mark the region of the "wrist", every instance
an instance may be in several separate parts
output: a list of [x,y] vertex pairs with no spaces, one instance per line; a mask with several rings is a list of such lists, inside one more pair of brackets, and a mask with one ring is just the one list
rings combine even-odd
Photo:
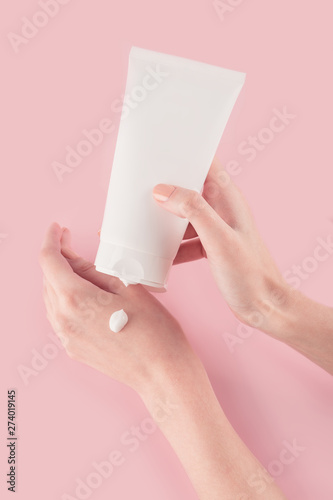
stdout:
[[190,397],[194,385],[209,384],[208,376],[200,360],[190,347],[188,351],[177,358],[159,365],[150,378],[140,385],[140,388],[136,391],[155,420],[159,422],[162,413],[160,409],[164,410],[167,415],[170,414],[181,405],[186,404],[187,397]]
[[260,330],[279,340],[283,340],[295,330],[295,324],[299,307],[301,293],[292,288],[282,279],[278,279],[273,282],[266,283],[264,289],[258,298],[254,301],[251,309],[242,320],[247,324],[252,327]]
[[279,282],[272,290],[270,294],[266,294],[265,299],[258,301],[255,313],[250,318],[252,322],[251,326],[260,329],[272,337],[289,345],[325,369],[329,373],[333,374],[332,362],[333,356],[333,308],[317,303],[306,296],[300,291],[291,287],[286,283]]

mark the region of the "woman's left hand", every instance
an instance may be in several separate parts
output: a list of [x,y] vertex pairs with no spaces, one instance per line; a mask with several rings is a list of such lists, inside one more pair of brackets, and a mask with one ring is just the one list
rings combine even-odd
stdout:
[[[140,285],[131,285],[127,287],[117,278],[96,271],[94,265],[78,256],[70,247],[70,231],[53,222],[46,234],[40,254],[40,262],[44,275],[44,299],[47,311],[47,316],[52,326],[63,342],[70,357],[89,365],[117,380],[123,382],[141,393],[153,382],[159,385],[165,375],[178,372],[182,365],[197,360],[179,324],[152,294]],[[122,309],[128,314],[128,324],[118,333],[113,333],[109,327],[109,320],[112,313]]]

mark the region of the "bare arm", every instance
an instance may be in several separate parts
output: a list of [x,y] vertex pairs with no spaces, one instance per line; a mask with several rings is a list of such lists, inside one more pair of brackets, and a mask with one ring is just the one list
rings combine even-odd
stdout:
[[[273,500],[281,500],[286,498],[281,492],[268,474],[239,437],[227,419],[217,400],[205,371],[200,363],[195,358],[191,363],[174,367],[153,386],[140,395],[148,408],[153,414],[155,397],[156,393],[169,402],[170,411],[168,417],[159,422],[159,426],[178,456],[198,494],[199,500],[262,500],[262,498]],[[266,478],[258,484],[254,479],[259,477]]]
[[[262,467],[240,439],[226,418],[216,398],[200,360],[191,348],[179,324],[160,303],[140,285],[125,287],[118,279],[97,272],[92,264],[77,256],[69,246],[69,231],[53,224],[46,234],[40,258],[44,276],[44,297],[48,318],[55,331],[61,338],[70,357],[84,363],[133,388],[141,397],[175,451],[193,483],[200,500],[258,500],[263,498],[247,483]],[[118,333],[111,332],[109,326],[110,314],[121,309],[128,313],[128,324]],[[268,480],[266,498],[272,500],[285,498],[275,485]],[[158,402],[168,403],[166,412],[161,411]]]
[[261,329],[273,337],[282,341],[296,350],[333,375],[333,309],[313,301],[297,290],[287,288],[284,296],[280,303],[273,305],[271,311],[263,321]]

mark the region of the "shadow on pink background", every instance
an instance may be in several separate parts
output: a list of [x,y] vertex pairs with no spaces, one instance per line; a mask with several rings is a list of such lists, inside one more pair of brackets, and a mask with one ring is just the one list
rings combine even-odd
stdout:
[[[134,392],[93,370],[70,360],[54,343],[44,309],[38,254],[45,228],[54,220],[72,229],[74,248],[90,260],[95,258],[117,132],[110,134],[59,181],[52,167],[53,161],[64,162],[67,147],[75,148],[83,137],[82,130],[95,128],[103,118],[111,118],[118,126],[119,116],[110,105],[123,94],[129,51],[132,45],[191,58],[247,73],[247,80],[218,151],[218,156],[229,168],[253,210],[261,232],[282,271],[295,280],[295,266],[300,266],[299,288],[314,299],[332,306],[333,254],[324,262],[315,262],[312,255],[319,239],[333,235],[332,174],[331,157],[333,108],[332,104],[331,33],[332,5],[328,0],[321,2],[245,0],[229,10],[222,19],[211,0],[157,2],[150,0],[120,2],[64,0],[53,18],[38,17],[39,2],[21,0],[1,6],[2,90],[1,94],[2,140],[0,243],[2,298],[2,346],[1,434],[6,437],[6,392],[11,387],[17,388],[18,460],[17,499],[52,500],[74,497],[77,477],[84,481],[95,470],[93,464],[105,460],[113,449],[121,450],[126,462],[85,497],[94,500],[115,499],[196,499],[196,495],[172,450],[159,431],[152,433],[132,451],[120,438],[149,415]],[[256,331],[244,332],[222,300],[204,261],[173,268],[167,294],[158,296],[179,319],[205,365],[219,399],[234,428],[262,463],[275,473],[276,480],[288,498],[295,500],[332,500],[332,378],[296,352]],[[7,33],[20,34],[25,17],[45,25],[14,49]],[[31,369],[34,356],[44,353],[53,358],[39,362],[39,369],[24,381],[17,371],[20,364]],[[13,498],[6,490],[7,454],[3,438],[1,448],[1,498]],[[278,457],[288,442],[302,448],[292,463],[283,465]],[[276,111],[289,114],[282,132],[271,134],[267,129]],[[248,151],[248,137],[257,137],[257,146]]]

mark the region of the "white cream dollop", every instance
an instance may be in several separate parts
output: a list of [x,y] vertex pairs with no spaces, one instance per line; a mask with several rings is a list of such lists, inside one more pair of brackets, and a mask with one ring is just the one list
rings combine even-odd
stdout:
[[109,322],[109,326],[111,330],[115,333],[119,332],[124,328],[128,321],[128,317],[126,313],[122,308],[121,310],[115,311],[111,316]]

